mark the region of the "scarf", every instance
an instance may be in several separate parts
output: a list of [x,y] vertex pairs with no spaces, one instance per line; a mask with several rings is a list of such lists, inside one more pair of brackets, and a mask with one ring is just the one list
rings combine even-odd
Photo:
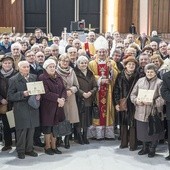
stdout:
[[134,72],[128,72],[126,69],[124,72],[126,77],[128,80],[133,76]]
[[7,72],[2,68],[0,71],[3,76],[6,77],[7,77],[11,75],[14,69],[12,67],[11,70],[7,71]]
[[64,69],[60,67],[59,63],[57,67],[57,73],[58,71],[59,75],[67,77],[70,73],[70,67]]

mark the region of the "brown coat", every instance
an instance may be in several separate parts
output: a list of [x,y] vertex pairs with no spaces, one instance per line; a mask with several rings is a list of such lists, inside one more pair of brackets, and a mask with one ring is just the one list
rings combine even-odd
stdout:
[[[80,69],[76,68],[74,69],[79,83],[79,89],[77,93],[77,98],[84,99],[85,103],[85,106],[92,106],[92,103],[96,96],[96,93],[98,88],[97,83],[93,74],[88,68],[86,77],[83,73],[82,73]],[[86,99],[83,96],[84,91],[86,93],[90,91],[92,93],[92,97],[91,95],[90,97]]]
[[41,125],[44,126],[51,126],[55,125],[59,122],[63,121],[65,119],[63,107],[58,107],[58,103],[57,102],[58,98],[65,98],[66,100],[66,90],[61,77],[57,74],[57,77],[54,79],[50,77],[46,71],[45,70],[43,74],[39,76],[39,80],[44,82],[45,94],[43,94],[41,100],[40,111]]
[[[140,89],[155,90],[154,96],[153,100],[154,99],[156,107],[159,110],[157,111],[162,113],[162,112],[163,110],[164,101],[162,97],[161,96],[160,92],[160,88],[162,84],[162,80],[156,77],[149,81],[148,81],[146,77],[143,77],[138,80],[133,89],[130,98],[131,96],[131,100],[134,104],[136,108],[135,115],[135,119],[143,122],[147,122],[148,121],[148,117],[151,112],[152,105],[148,106],[144,105],[140,106],[136,104],[138,94],[139,90]],[[162,118],[163,118],[163,114],[162,114]]]

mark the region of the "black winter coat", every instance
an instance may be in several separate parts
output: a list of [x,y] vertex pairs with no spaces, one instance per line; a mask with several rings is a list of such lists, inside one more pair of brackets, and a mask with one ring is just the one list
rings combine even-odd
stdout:
[[132,91],[133,87],[131,86],[134,86],[137,80],[137,74],[133,74],[128,81],[125,75],[125,70],[122,71],[122,72],[118,74],[118,76],[116,80],[114,91],[114,99],[113,97],[114,105],[115,105],[119,104],[119,100],[123,98],[126,98],[129,93],[129,95],[127,101],[127,112],[120,112],[119,116],[120,115],[119,120],[121,125],[127,125],[134,126],[134,118],[135,108],[133,104],[130,99],[130,96],[129,91]]
[[170,120],[170,71],[166,73],[163,75],[163,83],[161,89],[161,93],[162,97],[166,102],[166,119],[169,120]]
[[[8,86],[9,78],[10,78],[16,74],[17,73],[14,69],[13,71],[9,76],[5,77],[4,78],[3,73],[2,75],[0,71],[0,101],[3,99],[9,100],[7,98],[7,92],[8,88],[9,84]],[[12,102],[9,102],[8,100],[8,111],[12,109]]]

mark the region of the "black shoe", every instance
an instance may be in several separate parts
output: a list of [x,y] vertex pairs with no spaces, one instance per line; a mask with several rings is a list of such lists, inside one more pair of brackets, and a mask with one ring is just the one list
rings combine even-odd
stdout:
[[119,148],[121,149],[128,148],[128,146],[124,146],[120,145]]
[[84,143],[81,133],[78,133],[77,137],[78,141],[79,144],[84,145]]
[[25,154],[23,153],[18,153],[18,158],[21,159],[25,159]]
[[32,151],[30,152],[25,152],[25,156],[26,155],[34,157],[37,157],[38,155],[36,152]]
[[145,149],[144,151],[143,147],[138,153],[138,155],[144,155],[149,153],[149,149]]
[[52,149],[50,148],[46,149],[45,148],[45,153],[48,155],[54,155],[54,153]]
[[149,153],[148,152],[148,157],[151,158],[155,156],[155,149],[151,149]]
[[66,135],[64,139],[65,147],[67,149],[71,148],[70,147],[69,139],[69,135]]
[[89,140],[86,138],[82,139],[84,140],[84,144],[89,144]]
[[170,155],[166,157],[165,156],[165,160],[170,161]]
[[34,142],[34,146],[43,147],[45,147],[45,143],[39,142]]
[[5,146],[0,150],[3,151],[11,150],[13,148],[10,146]]
[[130,147],[129,149],[130,151],[134,151],[138,148],[134,148]]
[[52,149],[52,150],[54,153],[55,154],[62,154],[61,150],[60,152],[56,147],[56,149]]
[[60,147],[63,142],[62,137],[57,137],[56,144],[57,147]]

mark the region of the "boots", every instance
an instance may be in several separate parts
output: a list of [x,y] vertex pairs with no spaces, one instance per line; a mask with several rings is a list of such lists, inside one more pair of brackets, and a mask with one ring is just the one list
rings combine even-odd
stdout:
[[65,148],[68,149],[70,148],[69,137],[69,135],[66,135],[64,139]]
[[87,138],[87,131],[83,131],[83,139],[85,144],[89,144],[89,142]]
[[149,153],[148,152],[148,157],[151,158],[155,156],[155,148],[153,147],[151,147]]
[[136,135],[136,131],[135,127],[130,127],[129,132],[129,146],[130,146],[129,150],[131,151],[135,151],[137,148],[137,142]]
[[155,156],[155,150],[158,142],[156,141],[154,142],[152,142],[151,145],[150,150],[148,154],[148,157],[151,158]]
[[165,159],[168,161],[170,161],[170,148],[170,144],[168,144],[169,153],[169,157],[168,155]]
[[121,149],[129,147],[128,146],[128,130],[126,125],[122,125],[121,128],[121,145],[118,147]]
[[60,147],[63,142],[62,139],[62,137],[57,137],[56,144],[57,147]]
[[84,145],[84,140],[83,142],[82,134],[81,133],[77,133],[77,139],[79,144]]
[[143,147],[142,148],[138,153],[138,155],[144,155],[149,153],[149,144],[147,142],[143,142]]

